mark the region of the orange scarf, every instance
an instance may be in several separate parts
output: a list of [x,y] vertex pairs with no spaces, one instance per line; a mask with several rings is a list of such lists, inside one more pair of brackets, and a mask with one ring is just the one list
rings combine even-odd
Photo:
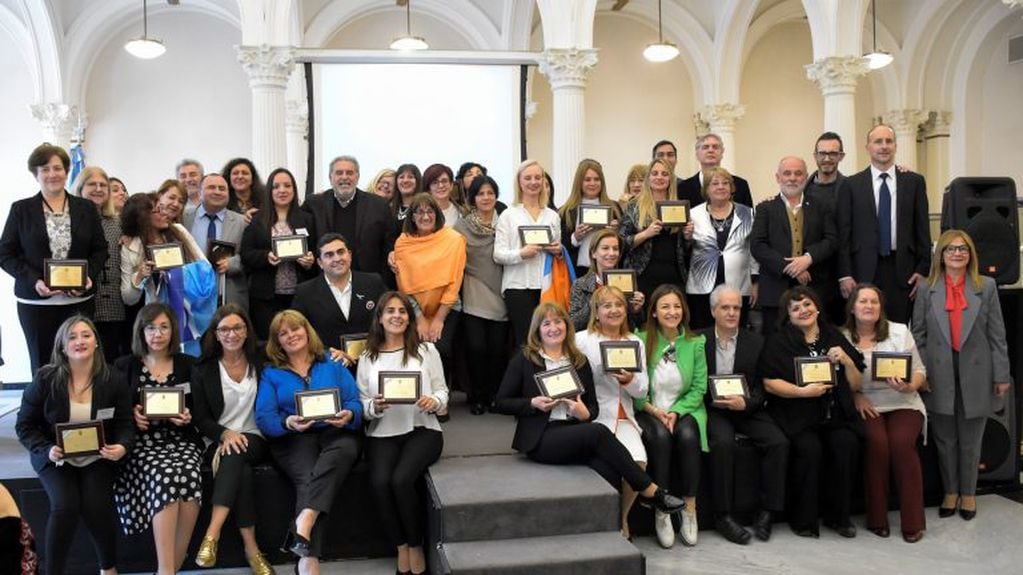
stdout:
[[466,238],[451,228],[444,228],[434,233],[424,236],[415,236],[404,233],[397,239],[394,250],[395,262],[398,269],[397,280],[399,289],[405,294],[413,295],[433,290],[443,289],[444,295],[439,303],[452,304],[456,302],[462,281],[466,262]]

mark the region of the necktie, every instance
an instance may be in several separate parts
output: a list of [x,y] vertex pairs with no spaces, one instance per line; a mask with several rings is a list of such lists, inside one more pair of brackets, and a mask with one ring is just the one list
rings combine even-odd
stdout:
[[208,213],[204,215],[209,220],[207,232],[207,240],[213,240],[217,239],[216,234],[216,216]]
[[892,250],[891,241],[891,196],[887,181],[889,174],[883,172],[880,176],[882,181],[879,189],[878,210],[879,252],[881,256],[886,257],[890,255]]

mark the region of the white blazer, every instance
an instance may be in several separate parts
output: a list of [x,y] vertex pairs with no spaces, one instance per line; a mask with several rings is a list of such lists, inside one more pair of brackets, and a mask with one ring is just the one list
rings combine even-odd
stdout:
[[726,283],[740,291],[742,295],[750,295],[751,275],[759,274],[759,265],[750,253],[750,236],[753,225],[753,210],[745,205],[733,202],[734,216],[724,250],[718,248],[716,231],[713,226],[706,202],[692,209],[691,216],[694,226],[692,253],[686,287],[686,293],[695,294],[708,294],[714,289],[719,256],[723,253],[724,259]]

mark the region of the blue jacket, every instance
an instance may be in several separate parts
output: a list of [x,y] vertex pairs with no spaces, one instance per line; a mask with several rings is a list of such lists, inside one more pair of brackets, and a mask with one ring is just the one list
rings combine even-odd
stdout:
[[[352,375],[341,363],[326,360],[315,362],[310,369],[308,386],[299,375],[290,369],[267,366],[262,372],[258,389],[256,403],[256,422],[262,433],[268,437],[278,437],[292,432],[283,425],[287,417],[296,414],[294,396],[296,392],[311,390],[337,388],[340,393],[342,410],[350,410],[353,414],[353,419],[344,427],[353,431],[360,431],[362,427],[362,407],[357,386]],[[329,424],[324,422],[316,422],[312,428],[321,428]]]

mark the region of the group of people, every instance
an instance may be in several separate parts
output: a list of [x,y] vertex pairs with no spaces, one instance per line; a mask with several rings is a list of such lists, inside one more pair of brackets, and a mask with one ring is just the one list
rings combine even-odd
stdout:
[[[231,160],[218,175],[187,159],[157,191],[130,196],[100,168],[88,166],[66,192],[69,157],[61,148],[43,143],[28,158],[41,193],[13,205],[0,241],[0,267],[12,275],[35,378],[25,394],[16,429],[51,500],[45,561],[59,573],[79,514],[90,529],[103,572],[114,572],[114,529],[118,517],[126,534],[153,528],[161,574],[181,568],[203,496],[199,471],[205,459],[215,471],[212,514],[195,562],[215,566],[221,529],[233,511],[254,573],[271,572],[256,543],[252,465],[271,457],[296,486],[296,516],[284,547],[297,556],[300,573],[317,573],[325,523],[338,487],[364,450],[369,461],[374,498],[401,572],[425,571],[423,523],[414,483],[441,454],[450,384],[463,387],[474,415],[492,411],[518,417],[513,447],[541,463],[589,465],[622,492],[622,533],[629,538],[629,513],[636,499],[654,508],[657,539],[666,548],[675,544],[674,514],[680,513],[682,542],[696,545],[701,458],[707,458],[716,530],[733,543],[767,540],[781,511],[799,536],[818,537],[820,520],[847,538],[857,534],[849,516],[852,486],[863,455],[870,532],[887,538],[888,478],[894,470],[905,541],[917,542],[925,531],[918,439],[936,442],[945,494],[939,515],[973,518],[980,443],[993,398],[1008,391],[1009,373],[1004,327],[994,282],[978,273],[976,247],[964,231],[947,230],[931,248],[924,178],[895,166],[895,133],[881,124],[866,135],[871,166],[848,178],[838,172],[843,140],[829,131],[814,143],[815,174],[796,156],[778,162],[778,194],[754,207],[747,181],[723,169],[721,137],[704,134],[693,147],[702,169],[689,179],[676,178],[677,148],[669,141],[657,142],[650,163],[631,168],[618,200],[611,200],[600,162],[581,161],[565,203],[555,210],[551,180],[539,163],[528,159],[516,170],[512,204],[499,202],[499,185],[478,163],[385,169],[362,192],[358,160],[342,155],[330,162],[331,189],[298,202],[297,183],[288,169],[274,169],[264,184],[250,160]],[[759,507],[749,530],[733,516],[735,434],[749,436],[761,456]],[[66,458],[56,442],[54,424],[102,420],[106,444],[98,454]],[[339,411],[325,421],[302,418],[296,410],[296,392],[335,388]],[[149,419],[143,409],[143,388],[185,389],[182,412],[166,419]],[[422,388],[412,405],[384,401],[381,372],[416,372]],[[52,289],[44,271],[55,260],[87,260],[87,281],[75,289]],[[567,367],[578,377],[580,393],[556,399],[543,395],[536,375]],[[877,351],[909,354],[912,369],[906,377],[875,378],[871,358]],[[604,367],[608,341],[636,347],[640,361],[630,371]],[[796,362],[821,357],[833,365],[829,381],[804,383]],[[743,376],[743,394],[714,392],[715,376]],[[663,201],[688,201],[685,222],[662,220]],[[586,207],[606,210],[605,222],[582,221]],[[182,256],[169,266],[156,254],[169,246]],[[301,241],[302,251],[278,251],[278,241]],[[632,276],[631,286],[610,281],[614,272]],[[366,340],[361,354],[346,345],[348,338]],[[818,508],[819,486],[827,486],[823,515]]]

